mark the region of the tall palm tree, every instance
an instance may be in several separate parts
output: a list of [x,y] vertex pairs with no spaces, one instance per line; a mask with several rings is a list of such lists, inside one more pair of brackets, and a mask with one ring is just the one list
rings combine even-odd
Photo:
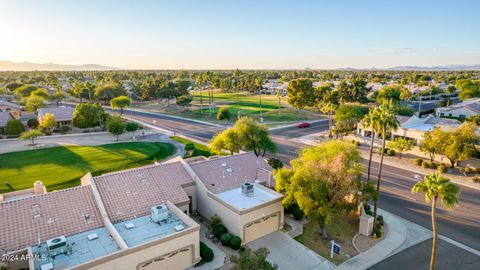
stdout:
[[321,111],[328,114],[328,134],[329,138],[331,138],[333,137],[332,130],[332,115],[337,106],[333,103],[329,101],[328,101],[321,107]]
[[374,203],[374,225],[376,224],[378,203],[380,196],[379,192],[380,188],[381,175],[382,171],[384,157],[385,153],[386,137],[386,132],[389,130],[395,130],[399,127],[399,123],[396,117],[396,109],[393,103],[391,101],[382,104],[382,105],[375,109],[374,114],[376,114],[375,119],[376,124],[375,124],[378,128],[378,130],[382,132],[382,139],[381,158],[380,162],[378,175],[376,189],[376,199]]
[[436,211],[436,207],[437,199],[440,198],[443,204],[447,209],[451,209],[458,204],[458,197],[460,193],[458,186],[450,182],[450,179],[444,177],[438,172],[434,174],[430,173],[426,176],[425,176],[423,181],[416,183],[412,188],[412,192],[419,193],[424,193],[426,202],[431,204],[431,214],[433,237],[431,256],[430,265],[430,270],[434,270],[435,264],[437,237]]
[[400,93],[400,100],[401,98],[404,102],[404,105],[406,105],[406,101],[410,99],[412,96],[411,92],[406,88],[403,88]]
[[379,129],[378,124],[378,117],[377,119],[378,114],[373,110],[370,112],[364,117],[363,122],[365,128],[369,128],[371,131],[371,139],[369,153],[369,159],[367,173],[367,182],[368,184],[370,180],[371,170],[371,165],[373,152],[375,135],[378,129]]

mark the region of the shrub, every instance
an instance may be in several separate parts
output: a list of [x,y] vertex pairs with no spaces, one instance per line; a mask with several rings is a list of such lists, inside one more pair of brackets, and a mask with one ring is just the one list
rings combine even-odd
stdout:
[[229,233],[224,233],[226,234],[222,234],[220,238],[221,242],[223,246],[230,246],[232,237],[233,237],[233,235]]
[[475,183],[479,183],[480,185],[480,177],[475,177],[471,180]]
[[387,156],[394,156],[395,155],[395,151],[392,149],[387,149],[387,153],[386,151]]
[[429,163],[427,161],[423,161],[421,165],[423,168],[429,168]]
[[210,219],[210,224],[213,226],[220,224],[222,223],[220,222],[222,222],[220,217],[219,216],[215,214],[216,215],[213,215]]
[[285,214],[289,214],[292,213],[295,208],[298,208],[298,205],[294,203],[290,204],[288,206],[284,207],[284,212]]
[[16,135],[21,133],[25,131],[25,128],[23,124],[20,120],[11,120],[7,122],[6,129],[6,134],[9,135]]
[[39,125],[39,123],[37,119],[33,118],[31,120],[30,118],[27,122],[27,126],[33,129],[36,129]]
[[376,228],[373,230],[373,234],[375,234],[377,238],[381,238],[382,235],[381,230],[381,229]]
[[356,140],[352,140],[352,142],[354,145],[359,147],[360,145],[361,147],[361,143],[360,142]]
[[232,113],[230,112],[228,107],[221,107],[218,111],[217,116],[217,120],[230,120],[232,116]]
[[191,151],[195,150],[195,146],[194,143],[186,143],[184,147],[186,151]]
[[428,164],[431,169],[437,169],[438,164],[434,162],[429,162],[429,164]]
[[292,213],[295,220],[299,220],[303,219],[304,215],[303,211],[298,207],[297,207],[293,209]]
[[448,170],[447,166],[446,166],[442,164],[437,167],[438,172],[442,173],[446,173]]
[[383,221],[383,216],[382,215],[378,215],[377,217],[377,221]]
[[213,250],[206,245],[205,243],[201,242],[200,243],[200,255],[203,261],[205,262],[209,262],[213,260],[214,256]]
[[269,160],[267,161],[270,166],[274,169],[279,169],[283,167],[283,162],[280,160],[276,158],[269,158],[271,159],[267,159]]
[[420,158],[416,158],[415,160],[414,158],[414,165],[419,166],[421,166],[423,162],[424,161]]
[[70,127],[68,126],[61,126],[59,129],[60,132],[63,133],[68,133],[66,132],[70,131]]
[[222,224],[217,224],[212,227],[213,235],[214,233],[215,237],[220,238],[222,234],[228,233],[228,229]]
[[472,173],[473,172],[473,168],[469,167],[467,167],[464,169],[465,173]]
[[241,245],[241,241],[240,237],[236,236],[232,236],[231,240],[230,245],[232,249],[237,250],[239,249]]

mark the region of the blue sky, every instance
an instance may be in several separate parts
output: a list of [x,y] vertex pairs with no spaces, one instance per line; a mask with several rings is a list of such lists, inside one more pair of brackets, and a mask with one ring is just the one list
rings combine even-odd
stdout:
[[480,64],[480,1],[473,0],[437,1],[423,0],[371,1],[367,0],[293,1],[244,0],[240,1],[179,1],[142,1],[110,1],[0,0],[0,60],[43,62],[51,62],[63,64],[77,64],[94,63],[125,68],[193,69],[224,68],[291,68],[384,67],[404,65]]

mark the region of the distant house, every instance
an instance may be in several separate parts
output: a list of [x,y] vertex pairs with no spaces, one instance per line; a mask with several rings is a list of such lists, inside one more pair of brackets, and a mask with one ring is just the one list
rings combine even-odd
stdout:
[[0,134],[5,134],[7,123],[8,121],[13,120],[15,119],[11,113],[9,112],[0,112]]
[[47,112],[48,113],[53,114],[57,123],[57,126],[71,125],[72,123],[73,114],[75,110],[75,108],[71,107],[59,106],[61,107],[54,107],[40,108],[38,111],[38,121],[40,122]]
[[268,79],[262,86],[262,87],[264,90],[264,91],[273,95],[274,95],[278,94],[282,96],[286,96],[287,95],[287,91],[288,83],[280,83],[278,79]]
[[21,113],[23,109],[23,107],[17,104],[1,99],[0,100],[0,112],[8,112],[16,119],[18,119],[21,115]]
[[[454,129],[460,126],[460,121],[453,119],[447,119],[435,117],[432,113],[424,118],[420,118],[415,115],[411,117],[397,115],[397,120],[399,121],[400,125],[398,129],[391,132],[390,140],[397,137],[401,137],[406,138],[411,140],[418,145],[424,139],[423,136],[425,132],[430,131],[437,127],[445,130]],[[357,129],[357,135],[367,137],[371,137],[371,129],[364,127],[362,123],[359,123]]]
[[435,128],[439,128],[443,130],[450,130],[459,127],[461,123],[457,120],[453,119],[447,119],[435,117],[432,113],[424,118],[420,118],[414,115],[400,125],[398,129],[392,132],[392,140],[396,137],[402,137],[407,138],[413,141],[418,145],[424,138],[423,136],[426,131],[431,131]]
[[449,117],[463,119],[476,115],[480,113],[480,98],[472,98],[474,99],[469,99],[461,103],[455,104],[448,107],[437,108],[435,113],[437,117]]

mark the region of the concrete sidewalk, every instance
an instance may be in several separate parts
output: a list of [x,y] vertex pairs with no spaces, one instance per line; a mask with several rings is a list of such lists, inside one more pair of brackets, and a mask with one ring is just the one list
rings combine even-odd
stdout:
[[426,240],[432,237],[431,231],[421,226],[392,214],[381,209],[379,209],[379,213],[384,217],[384,222],[388,225],[389,231],[386,237],[368,250],[346,261],[337,267],[336,269],[347,270],[367,269],[385,259],[403,250]]

